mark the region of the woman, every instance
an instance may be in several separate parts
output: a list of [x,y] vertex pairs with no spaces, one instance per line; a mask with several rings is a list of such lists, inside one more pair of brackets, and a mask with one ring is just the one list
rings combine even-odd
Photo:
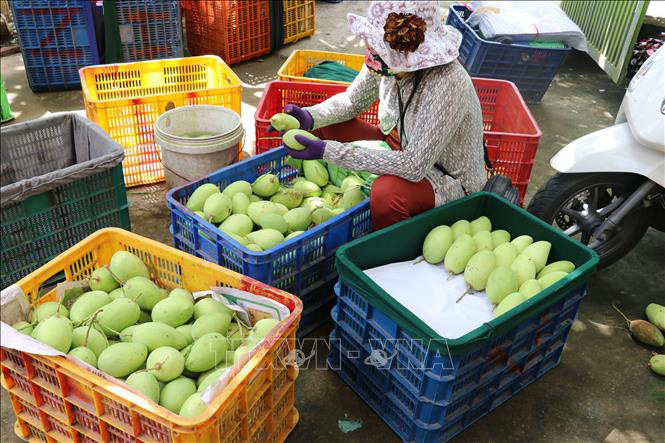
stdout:
[[[484,171],[481,108],[470,77],[456,59],[461,38],[457,30],[442,24],[436,1],[372,1],[366,19],[349,13],[348,19],[352,32],[366,42],[365,66],[348,89],[315,106],[303,108],[288,104],[284,110],[299,120],[302,129],[310,130],[321,139],[314,142],[302,136],[296,139],[307,148],[301,151],[289,150],[291,157],[303,159],[320,159],[354,170],[371,172],[380,176],[372,185],[370,200],[373,228],[377,230],[481,189],[487,177]],[[379,127],[374,127],[356,117],[368,108],[379,98]],[[356,146],[352,142],[360,140],[384,140],[393,151]]]

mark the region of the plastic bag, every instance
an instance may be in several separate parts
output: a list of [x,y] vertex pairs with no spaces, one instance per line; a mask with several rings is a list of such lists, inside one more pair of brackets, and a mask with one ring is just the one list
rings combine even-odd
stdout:
[[516,2],[492,1],[472,1],[470,7],[474,11],[469,17],[467,22],[471,27],[477,27],[486,39],[517,42],[531,41],[532,40],[562,42],[569,46],[581,51],[587,51],[586,37],[580,28],[565,13],[556,3],[548,1],[520,1]]

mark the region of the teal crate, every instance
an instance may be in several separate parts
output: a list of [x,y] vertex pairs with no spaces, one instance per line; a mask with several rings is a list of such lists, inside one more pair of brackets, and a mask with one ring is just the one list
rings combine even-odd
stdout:
[[116,227],[130,229],[129,213],[121,162],[124,155],[123,149],[95,124],[73,113],[13,125],[2,129],[0,143],[2,147],[2,203],[0,213],[0,241],[1,245],[0,282],[3,289],[12,284],[91,234],[104,227]]

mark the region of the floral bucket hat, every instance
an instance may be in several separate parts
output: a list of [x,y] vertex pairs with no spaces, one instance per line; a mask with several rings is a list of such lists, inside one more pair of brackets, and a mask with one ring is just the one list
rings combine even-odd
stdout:
[[[437,1],[372,1],[369,6],[367,18],[348,13],[347,17],[352,33],[365,40],[371,47],[390,68],[394,72],[410,72],[435,66],[446,64],[457,58],[462,36],[455,28],[445,25],[440,16]],[[403,43],[403,35],[409,34],[415,27],[419,31],[424,30],[424,40],[421,32],[414,32],[415,43],[407,37],[406,49],[392,41],[397,35]],[[403,20],[399,18],[411,14],[418,16],[413,20]],[[408,48],[410,42],[418,47],[412,52],[413,47]],[[388,20],[391,13],[395,14]]]

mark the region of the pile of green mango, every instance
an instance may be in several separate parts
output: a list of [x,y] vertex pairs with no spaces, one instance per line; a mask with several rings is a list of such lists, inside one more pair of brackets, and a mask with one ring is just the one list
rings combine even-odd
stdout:
[[522,235],[511,239],[511,234],[503,229],[492,230],[491,220],[484,215],[472,221],[458,220],[450,226],[446,225],[437,226],[430,231],[424,241],[422,251],[424,259],[431,264],[443,263],[446,269],[452,274],[464,273],[464,279],[468,286],[467,292],[461,294],[460,299],[467,293],[484,290],[488,299],[495,306],[494,313],[496,318],[514,308],[564,277],[576,268],[571,261],[563,260],[547,264],[551,246],[548,241],[536,241],[528,235]]
[[89,291],[68,302],[69,306],[53,301],[40,304],[32,311],[30,321],[22,321],[12,325],[15,329],[119,379],[169,410],[185,417],[194,417],[201,414],[208,406],[201,401],[200,395],[206,387],[217,380],[225,369],[238,362],[242,356],[248,353],[278,325],[279,321],[269,318],[260,320],[251,327],[242,323],[226,305],[211,298],[202,298],[195,302],[190,291],[179,288],[169,291],[160,287],[151,280],[148,268],[138,256],[126,251],[115,252],[108,265],[97,269],[88,277]]
[[186,207],[199,217],[213,224],[249,250],[256,251],[265,251],[310,229],[348,210],[365,199],[366,182],[359,175],[352,175],[344,178],[339,187],[331,183],[328,170],[324,163],[317,160],[301,160],[289,159],[290,164],[304,174],[286,183],[281,183],[276,175],[268,173],[260,176],[252,183],[242,180],[236,181],[221,189],[216,184],[206,183],[196,188],[187,201]]

